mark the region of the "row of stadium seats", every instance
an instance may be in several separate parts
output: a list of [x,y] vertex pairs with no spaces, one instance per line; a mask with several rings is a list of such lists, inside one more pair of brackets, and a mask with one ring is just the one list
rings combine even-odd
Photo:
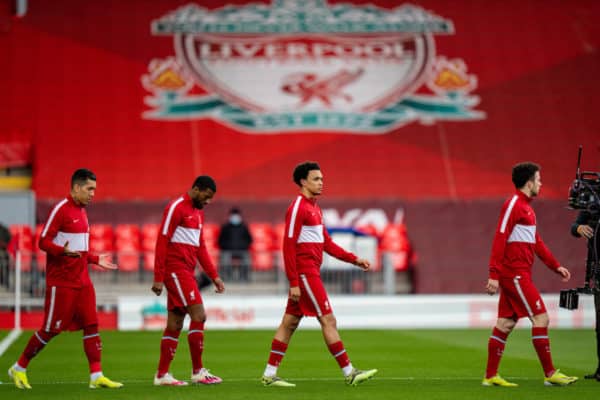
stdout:
[[[121,272],[149,271],[153,270],[155,247],[159,229],[159,224],[118,224],[114,226],[109,224],[96,224],[90,226],[89,250],[96,253],[112,253]],[[282,265],[280,258],[284,234],[284,224],[250,223],[249,227],[253,240],[250,252],[253,271],[267,271]],[[385,252],[391,261],[396,271],[404,270],[414,263],[414,254],[407,236],[406,227],[402,224],[390,224],[381,232],[370,226],[359,228],[354,231],[376,238],[378,255],[374,268],[379,269],[381,265],[379,255]],[[18,247],[21,251],[23,271],[29,271],[34,264],[41,272],[46,268],[46,253],[40,250],[37,244],[44,225],[37,225],[34,231],[29,225],[11,225],[10,230],[12,237],[9,249],[13,255]],[[219,255],[218,238],[220,226],[214,224],[205,224],[203,228],[203,236],[210,255],[216,264]]]

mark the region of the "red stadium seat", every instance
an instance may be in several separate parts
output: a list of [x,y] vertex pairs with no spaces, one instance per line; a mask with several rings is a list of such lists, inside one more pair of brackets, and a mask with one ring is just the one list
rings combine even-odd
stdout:
[[273,230],[274,236],[273,248],[276,250],[281,250],[283,246],[283,244],[285,233],[285,223],[279,223],[274,226]]
[[114,251],[114,234],[113,227],[108,224],[91,224],[90,229],[89,246],[91,251],[95,253],[105,253]]
[[140,234],[140,230],[138,225],[130,224],[120,224],[115,227],[115,251],[139,251],[141,247]]
[[117,253],[117,263],[120,272],[138,272],[140,267],[140,259],[139,255],[140,255],[139,251],[121,251]]
[[138,272],[140,268],[140,253],[141,249],[140,232],[139,226],[134,224],[120,224],[115,227],[115,248],[117,256],[117,262],[120,272]]
[[251,251],[252,270],[257,271],[268,271],[274,268],[274,256],[272,251]]
[[44,251],[39,248],[39,239],[44,226],[43,224],[37,224],[34,237],[34,242],[33,244],[34,248],[33,253],[35,254],[35,258],[37,263],[37,267],[39,271],[45,271],[46,267],[47,255]]
[[385,253],[396,271],[406,271],[410,266],[411,262],[412,250],[410,242],[408,238],[406,228],[404,224],[390,224],[384,229],[383,236],[380,243],[380,248],[383,253]]
[[154,250],[146,250],[148,251],[144,251],[142,256],[143,260],[142,259],[143,265],[143,270],[153,272],[154,270],[155,254]]
[[31,226],[22,224],[24,225],[12,225],[8,228],[11,234],[11,240],[9,244],[9,250],[14,256],[17,250],[20,250],[21,264],[21,270],[24,272],[30,272],[33,257],[34,243]]
[[145,251],[155,251],[156,242],[158,237],[160,226],[159,224],[143,224],[140,231],[141,237],[141,249]]
[[252,236],[252,242],[251,249],[260,252],[273,250],[274,246],[274,233],[272,228],[270,224],[264,223],[249,223],[249,229]]

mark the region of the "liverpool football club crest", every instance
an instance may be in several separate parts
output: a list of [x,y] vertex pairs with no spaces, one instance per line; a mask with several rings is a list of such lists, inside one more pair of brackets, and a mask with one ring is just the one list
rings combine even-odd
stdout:
[[475,109],[480,99],[471,93],[477,88],[477,78],[469,72],[463,59],[446,59],[435,52],[435,35],[452,35],[455,30],[451,21],[414,5],[406,4],[390,9],[369,5],[329,4],[324,0],[274,0],[270,5],[254,3],[240,6],[227,6],[213,10],[194,4],[183,6],[153,21],[151,29],[154,35],[173,36],[174,56],[150,61],[147,74],[142,77],[142,84],[150,94],[144,100],[149,109],[142,116],[147,119],[174,120],[212,118],[241,131],[257,133],[308,131],[330,131],[363,134],[381,134],[415,121],[428,124],[444,120],[475,120],[485,118],[484,112]]

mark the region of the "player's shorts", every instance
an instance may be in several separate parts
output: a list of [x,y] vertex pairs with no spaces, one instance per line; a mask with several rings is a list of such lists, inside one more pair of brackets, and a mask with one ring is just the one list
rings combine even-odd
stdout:
[[320,317],[332,313],[332,311],[327,294],[320,276],[316,276],[300,274],[299,286],[301,291],[299,302],[295,302],[290,299],[288,301],[285,313],[298,316],[315,316]]
[[502,278],[499,280],[500,294],[498,309],[498,318],[507,318],[516,320],[523,317],[532,317],[536,315],[547,313],[545,305],[539,292],[532,282],[530,277],[522,276],[517,276],[513,278]]
[[185,312],[187,307],[196,304],[203,304],[202,298],[195,278],[191,273],[179,271],[165,274],[164,283],[167,290],[167,309],[171,311],[176,311]]
[[80,288],[50,286],[46,287],[45,304],[44,308],[45,314],[42,329],[47,332],[59,333],[65,330],[80,330],[87,326],[98,324],[98,319],[96,305],[96,297],[94,288],[91,284]]

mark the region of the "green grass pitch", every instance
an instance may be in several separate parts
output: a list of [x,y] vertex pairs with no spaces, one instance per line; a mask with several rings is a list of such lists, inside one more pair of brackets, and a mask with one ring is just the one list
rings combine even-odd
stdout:
[[[192,386],[175,388],[151,386],[157,362],[161,332],[101,332],[103,343],[103,370],[108,377],[125,382],[125,387],[118,390],[92,390],[87,388],[87,363],[83,352],[80,332],[62,334],[55,338],[29,366],[28,374],[33,391],[18,391],[6,375],[6,371],[26,344],[31,332],[24,332],[0,359],[1,374],[0,399],[111,399],[177,400],[207,398],[214,399],[395,399],[540,399],[595,399],[600,391],[600,382],[581,380],[570,387],[545,387],[542,383],[542,373],[530,340],[530,329],[516,330],[509,339],[500,371],[502,375],[520,384],[518,388],[483,387],[479,384],[485,369],[488,330],[342,330],[341,334],[353,364],[360,369],[379,368],[379,374],[373,379],[357,387],[349,387],[345,385],[339,368],[327,350],[319,331],[298,329],[279,370],[279,375],[297,384],[297,388],[264,388],[259,381],[269,352],[273,331],[216,331],[207,326],[204,359],[206,367],[225,380],[220,386]],[[551,341],[555,365],[566,373],[582,377],[594,369],[596,361],[593,330],[555,330],[550,331]],[[189,380],[191,367],[186,337],[184,332],[171,371],[177,378]]]

